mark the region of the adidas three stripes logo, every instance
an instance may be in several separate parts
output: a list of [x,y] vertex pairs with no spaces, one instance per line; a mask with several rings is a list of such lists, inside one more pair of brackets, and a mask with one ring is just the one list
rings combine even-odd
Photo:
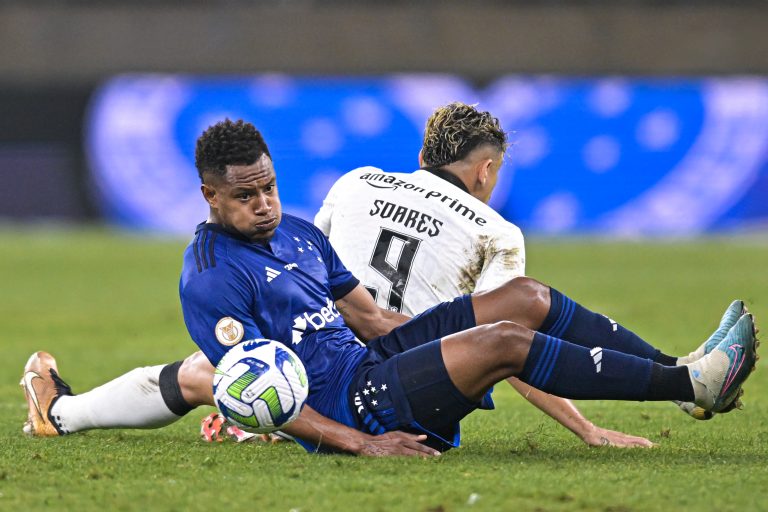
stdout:
[[590,350],[590,355],[591,355],[596,368],[596,373],[601,373],[601,364],[603,353],[603,349],[600,347],[595,347]]

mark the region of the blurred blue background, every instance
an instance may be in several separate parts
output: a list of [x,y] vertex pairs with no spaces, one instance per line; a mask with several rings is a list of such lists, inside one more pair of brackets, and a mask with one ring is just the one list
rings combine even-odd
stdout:
[[415,169],[424,122],[433,109],[453,99],[473,103],[499,116],[513,143],[492,205],[530,234],[669,237],[768,231],[768,13],[764,0],[555,0],[399,1],[355,0],[160,0],[156,1],[80,0],[63,5],[53,0],[5,0],[0,9],[0,224],[25,228],[33,224],[103,224],[142,233],[189,235],[191,227],[206,216],[193,163],[194,140],[209,125],[225,117],[249,119],[263,131],[273,153],[286,209],[310,219],[331,183],[341,174],[364,164],[404,173]]
[[497,115],[513,141],[493,202],[494,207],[526,231],[544,233],[587,233],[617,236],[695,235],[703,232],[760,225],[768,219],[768,80],[755,78],[640,79],[614,77],[585,79],[509,75],[478,89],[459,77],[447,75],[400,75],[376,78],[302,78],[273,74],[234,78],[153,75],[124,75],[110,80],[95,93],[86,125],[87,159],[102,211],[112,221],[131,228],[186,234],[207,215],[194,165],[194,141],[206,127],[226,117],[251,121],[262,131],[274,157],[284,209],[311,219],[332,183],[344,172],[368,164],[392,171],[409,172],[415,169],[425,120],[435,107],[455,99],[474,104]]

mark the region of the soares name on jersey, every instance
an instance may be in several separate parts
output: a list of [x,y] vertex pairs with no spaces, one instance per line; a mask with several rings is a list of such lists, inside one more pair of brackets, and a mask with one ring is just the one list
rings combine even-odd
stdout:
[[484,217],[478,215],[476,211],[462,203],[459,199],[451,197],[444,193],[436,190],[430,190],[383,172],[379,173],[365,173],[358,178],[364,180],[371,186],[375,188],[385,188],[395,190],[401,189],[423,194],[423,198],[442,202],[450,207],[449,208],[460,214],[461,216],[473,221],[479,226],[485,225],[487,221]]
[[486,204],[469,194],[458,178],[425,170],[418,170],[412,173],[388,173],[374,167],[366,167],[352,171],[339,179],[329,192],[315,219],[316,225],[326,233],[341,259],[370,292],[381,307],[414,315],[436,304],[463,294],[490,289],[525,273],[525,252],[522,232]]
[[373,208],[369,211],[369,215],[374,216],[378,216],[384,219],[389,219],[395,222],[403,225],[407,228],[413,229],[418,233],[425,233],[431,237],[437,236],[440,232],[440,227],[444,222],[425,213],[390,202],[377,199],[373,201]]

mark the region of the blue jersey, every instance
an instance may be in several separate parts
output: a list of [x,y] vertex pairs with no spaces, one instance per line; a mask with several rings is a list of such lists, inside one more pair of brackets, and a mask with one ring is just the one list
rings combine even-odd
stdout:
[[308,373],[309,387],[308,404],[322,414],[350,426],[354,425],[347,399],[347,389],[356,369],[367,353],[367,349],[358,342],[335,307],[334,301],[349,293],[359,282],[344,266],[322,232],[310,223],[285,213],[270,242],[265,244],[254,243],[215,224],[202,223],[197,228],[195,238],[186,249],[180,283],[180,296],[185,323],[192,338],[215,366],[231,346],[248,339],[265,338],[281,342],[292,349],[302,360]]

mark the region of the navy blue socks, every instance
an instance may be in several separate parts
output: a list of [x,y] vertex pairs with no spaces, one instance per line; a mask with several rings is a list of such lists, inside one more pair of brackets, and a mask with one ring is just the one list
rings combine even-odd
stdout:
[[652,360],[663,365],[672,366],[676,365],[676,358],[664,354],[632,332],[607,317],[588,310],[553,288],[550,288],[551,306],[548,314],[538,331],[556,338],[560,338],[587,348],[600,347],[605,350],[612,350]]
[[596,347],[591,349],[536,332],[522,372],[518,376],[521,380],[543,391],[566,398],[581,399],[654,400],[674,400],[689,401],[693,399],[693,389],[686,367],[666,367],[647,359],[605,348]]

